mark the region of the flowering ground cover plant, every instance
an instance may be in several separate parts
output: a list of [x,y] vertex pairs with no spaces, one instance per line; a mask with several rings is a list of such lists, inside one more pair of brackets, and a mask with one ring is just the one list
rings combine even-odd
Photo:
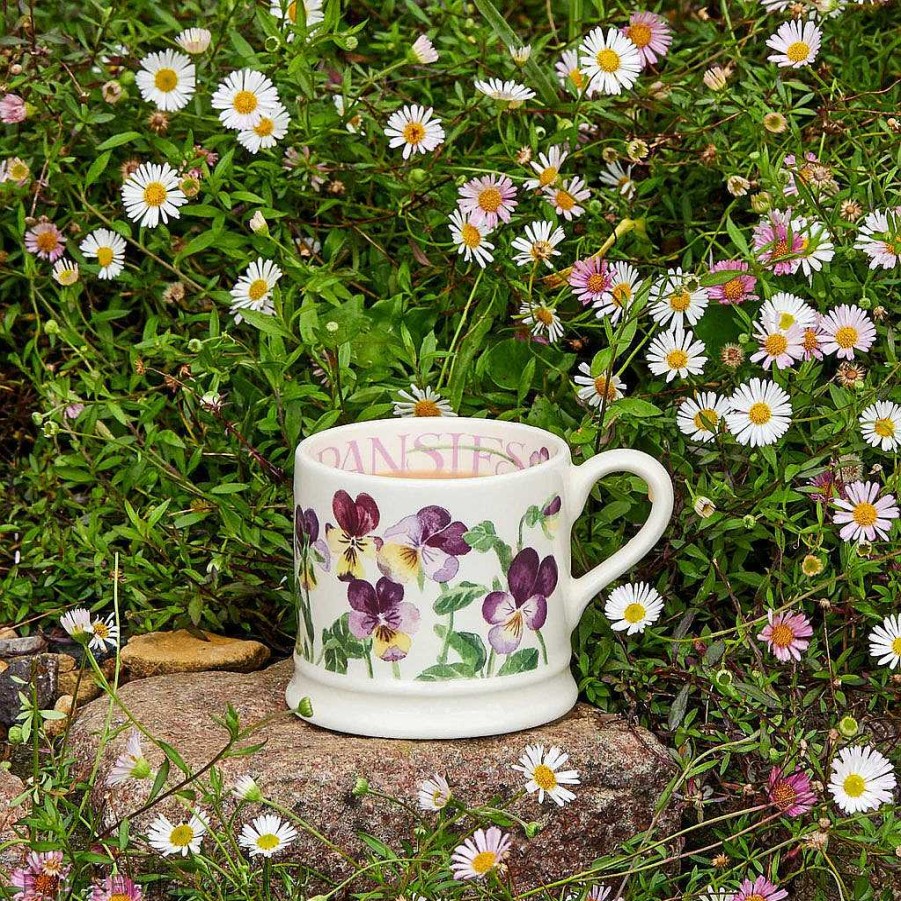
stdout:
[[[449,574],[464,553],[452,516],[383,524],[364,499],[346,497],[331,511],[292,511],[287,480],[297,440],[332,425],[390,416],[492,416],[532,423],[567,438],[577,462],[608,446],[642,448],[666,463],[680,492],[674,521],[657,553],[589,608],[574,636],[575,666],[586,701],[634,718],[663,736],[681,770],[670,788],[689,804],[679,837],[651,833],[548,895],[563,898],[892,899],[901,881],[901,830],[895,817],[901,639],[898,503],[901,414],[896,328],[901,305],[901,44],[897,3],[820,0],[648,4],[399,0],[149,4],[8,6],[0,52],[0,343],[0,452],[4,464],[0,596],[4,618],[24,630],[61,628],[99,655],[133,632],[188,625],[254,634],[285,653],[293,646],[292,539],[308,549],[301,582],[336,574],[348,582],[348,639],[395,663],[417,635],[404,593]],[[195,897],[268,897],[305,883],[277,859],[305,825],[265,804],[265,786],[233,787],[250,816],[231,833],[214,813],[231,789],[207,779],[178,823],[161,816],[145,836],[104,835],[66,777],[65,739],[51,737],[54,718],[26,705],[9,739],[32,744],[35,809],[25,831],[30,852],[1,891],[27,901],[71,896],[135,901],[159,878]],[[455,773],[409,788],[428,814],[409,859],[345,887],[376,898],[510,893],[504,859],[532,827],[452,802]],[[538,640],[550,566],[519,556],[482,602],[488,643],[498,656]],[[581,572],[619,547],[644,519],[647,503],[630,477],[607,478],[575,531],[574,567]],[[537,803],[578,803],[578,761],[566,761],[565,749],[527,748],[517,765]],[[151,779],[137,734],[115,778]],[[366,581],[362,561],[381,560],[388,575]]]

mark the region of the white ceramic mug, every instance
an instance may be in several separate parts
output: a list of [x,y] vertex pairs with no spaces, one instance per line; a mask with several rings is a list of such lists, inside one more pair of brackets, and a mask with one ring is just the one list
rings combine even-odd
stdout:
[[[574,467],[567,443],[553,434],[531,426],[501,421],[449,417],[371,421],[327,430],[305,439],[297,448],[295,471],[295,565],[298,626],[294,675],[286,691],[287,704],[315,724],[343,732],[395,738],[453,738],[505,733],[542,724],[565,714],[577,700],[577,688],[570,671],[571,634],[588,602],[651,549],[669,523],[673,501],[672,482],[662,465],[647,454],[633,450],[610,450]],[[595,482],[611,472],[631,472],[647,482],[652,509],[645,525],[624,547],[578,579],[570,573],[570,533]]]

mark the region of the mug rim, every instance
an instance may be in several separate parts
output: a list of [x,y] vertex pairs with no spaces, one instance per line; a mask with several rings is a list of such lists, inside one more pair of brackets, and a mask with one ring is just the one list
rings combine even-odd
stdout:
[[[485,484],[532,475],[538,475],[561,463],[565,465],[571,462],[571,452],[567,442],[552,432],[530,424],[485,417],[456,417],[429,417],[381,418],[331,427],[303,438],[298,444],[295,451],[295,471],[301,462],[315,471],[328,472],[339,476],[411,486],[444,484],[451,485]],[[555,445],[556,451],[548,460],[506,473],[456,477],[452,479],[438,479],[431,477],[406,477],[399,479],[389,474],[360,472],[340,469],[316,459],[310,449],[323,436],[338,433],[350,434],[375,430],[393,432],[405,428],[418,428],[423,431],[434,431],[436,418],[448,420],[447,425],[483,425],[487,423],[536,436],[541,435],[544,443]]]

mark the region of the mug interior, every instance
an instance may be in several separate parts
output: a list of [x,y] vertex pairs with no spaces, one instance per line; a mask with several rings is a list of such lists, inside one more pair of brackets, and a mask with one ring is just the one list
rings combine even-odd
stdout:
[[391,478],[460,479],[505,475],[547,463],[566,451],[564,442],[553,434],[531,426],[481,419],[443,417],[427,419],[378,420],[329,429],[305,439],[298,448],[298,455],[330,469]]

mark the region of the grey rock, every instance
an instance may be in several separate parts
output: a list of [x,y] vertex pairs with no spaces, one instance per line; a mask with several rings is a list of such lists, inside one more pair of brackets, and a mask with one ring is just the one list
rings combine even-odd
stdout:
[[34,636],[20,637],[0,638],[0,658],[5,658],[36,654],[46,649],[46,642],[43,637],[39,635]]
[[[42,709],[52,708],[57,696],[57,684],[58,666],[56,654],[38,654],[33,656],[14,657],[2,662],[8,664],[0,674],[0,723],[7,726],[13,724],[20,711],[19,692],[30,698],[36,692],[38,705]],[[15,681],[20,678],[25,684]]]
[[[514,828],[516,850],[510,858],[510,874],[519,892],[589,867],[593,861],[651,825],[656,805],[675,768],[667,749],[649,732],[582,704],[557,722],[526,731],[497,737],[448,741],[399,741],[348,736],[328,732],[297,719],[285,709],[283,693],[291,673],[291,661],[282,661],[254,674],[218,672],[160,676],[132,682],[120,689],[122,701],[151,734],[174,745],[195,772],[214,758],[227,742],[227,732],[211,720],[233,705],[244,727],[268,718],[246,744],[266,743],[256,753],[222,760],[219,767],[228,785],[242,775],[253,775],[268,798],[295,811],[333,843],[356,855],[365,850],[356,833],[367,832],[402,854],[402,842],[411,840],[415,819],[407,809],[371,796],[357,797],[351,793],[357,777],[365,777],[373,789],[402,799],[415,807],[418,783],[434,773],[446,774],[457,797],[467,805],[485,804],[495,795],[510,797],[522,787],[522,775],[511,769],[529,743],[560,746],[570,754],[570,764],[581,772],[576,801],[562,809],[547,801],[540,806],[534,796],[523,797],[512,809],[525,821],[539,821],[545,828],[531,841]],[[105,776],[126,742],[126,729],[105,747],[91,802],[108,828],[138,810],[147,797],[151,780],[106,788]],[[76,778],[90,774],[109,703],[103,698],[86,705],[70,731],[70,746],[76,761]],[[340,857],[303,833],[286,852],[290,860],[315,863],[330,879],[347,876],[347,865]],[[178,816],[182,808],[169,800],[131,819],[132,834],[141,833],[159,812]],[[666,807],[656,818],[660,836],[678,829],[679,805]],[[162,761],[159,750],[145,741],[145,754],[154,767]],[[240,813],[240,823],[250,819],[260,811],[251,803]],[[115,715],[113,728],[125,722]]]
[[19,800],[25,791],[25,786],[21,779],[12,774],[6,768],[0,768],[0,877],[8,878],[10,871],[22,863],[27,848],[21,838],[27,834],[25,827],[17,827],[18,821],[28,815],[30,806],[27,800]]

